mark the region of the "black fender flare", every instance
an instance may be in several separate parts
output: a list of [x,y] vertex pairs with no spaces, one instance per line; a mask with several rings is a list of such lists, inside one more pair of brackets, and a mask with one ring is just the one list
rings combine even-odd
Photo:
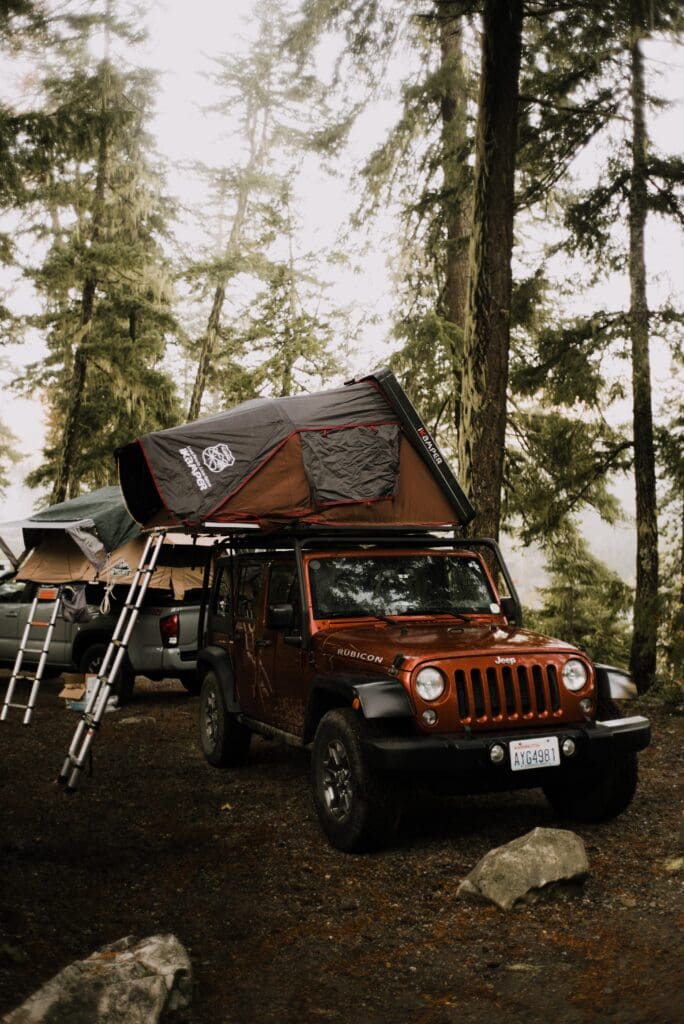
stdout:
[[201,679],[208,670],[213,671],[220,685],[228,713],[240,713],[241,710],[236,692],[234,675],[230,656],[225,649],[217,645],[211,645],[200,650],[197,657],[197,673]]
[[318,676],[314,677],[309,692],[305,720],[305,743],[312,738],[322,714],[334,707],[351,706],[355,700],[359,701],[360,709],[366,719],[414,718],[414,711],[409,696],[402,684],[396,679],[372,674],[338,673],[334,675]]

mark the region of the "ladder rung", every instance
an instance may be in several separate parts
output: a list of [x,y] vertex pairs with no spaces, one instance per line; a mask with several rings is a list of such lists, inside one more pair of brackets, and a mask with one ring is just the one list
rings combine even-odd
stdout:
[[33,627],[48,627],[50,624],[50,622],[36,620],[32,620],[29,624]]
[[32,682],[35,680],[35,673],[20,673],[15,678],[15,682],[23,681]]
[[11,703],[5,706],[12,708],[24,710],[28,709],[28,705],[13,703]]

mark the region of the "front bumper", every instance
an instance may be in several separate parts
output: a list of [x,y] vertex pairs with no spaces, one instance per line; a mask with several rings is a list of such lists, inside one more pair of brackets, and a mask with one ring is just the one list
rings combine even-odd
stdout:
[[[535,786],[558,770],[574,773],[592,769],[622,753],[638,751],[648,746],[651,737],[650,722],[641,716],[603,722],[574,723],[551,729],[522,730],[480,733],[436,735],[423,735],[368,738],[366,750],[374,766],[379,771],[424,774],[437,774],[467,781],[479,781],[484,789]],[[508,745],[510,741],[531,737],[539,737],[557,735],[561,748],[564,739],[569,738],[575,742],[575,754],[569,758],[561,754],[561,766],[520,771],[511,771]],[[506,755],[501,764],[492,764],[489,751],[496,743],[504,748]]]

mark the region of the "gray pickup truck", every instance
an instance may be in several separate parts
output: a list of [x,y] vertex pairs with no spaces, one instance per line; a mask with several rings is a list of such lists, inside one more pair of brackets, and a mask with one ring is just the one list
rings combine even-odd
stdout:
[[[182,603],[175,599],[170,591],[149,588],[133,630],[127,652],[114,687],[120,703],[124,703],[132,694],[136,675],[143,675],[151,679],[178,678],[190,693],[198,691],[196,675],[197,633],[200,606],[199,593],[188,590]],[[86,607],[77,621],[68,621],[60,614],[57,618],[46,664],[49,670],[62,671],[97,672],[117,622],[128,588],[116,586],[110,596],[108,608],[103,612],[104,586],[95,583],[86,585]],[[49,598],[57,588],[5,578],[0,584],[0,666],[12,668],[37,589]],[[36,665],[45,635],[45,629],[34,627],[30,632],[23,664],[29,668]],[[39,599],[37,615],[43,621],[49,621],[55,600]]]

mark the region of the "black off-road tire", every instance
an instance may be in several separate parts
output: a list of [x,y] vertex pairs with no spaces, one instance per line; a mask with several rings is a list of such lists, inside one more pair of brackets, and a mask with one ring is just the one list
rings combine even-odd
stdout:
[[179,680],[187,692],[191,695],[195,696],[200,694],[202,686],[202,680],[195,671],[179,675]]
[[394,832],[397,821],[397,804],[394,792],[388,783],[369,767],[363,743],[367,725],[350,707],[328,711],[321,720],[314,739],[311,766],[313,801],[321,827],[331,845],[345,852],[353,853],[367,851],[385,844]]
[[[637,787],[638,775],[637,754],[630,751],[615,754],[611,760],[594,769],[589,776],[573,779],[567,776],[543,787],[544,794],[555,811],[563,817],[589,823],[609,820],[619,815],[630,805]],[[610,698],[600,697],[598,704],[597,720],[606,721],[622,717],[618,708]]]
[[221,687],[216,674],[209,670],[204,676],[201,689],[199,713],[199,725],[200,743],[206,760],[215,767],[225,768],[238,766],[247,760],[251,738],[251,731],[241,723],[236,715],[227,710]]
[[[119,706],[126,704],[130,701],[134,690],[135,675],[125,656],[124,656],[113,685],[111,693],[117,697]],[[105,642],[95,642],[86,648],[80,657],[78,667],[79,672],[85,674],[98,674],[109,645]]]

